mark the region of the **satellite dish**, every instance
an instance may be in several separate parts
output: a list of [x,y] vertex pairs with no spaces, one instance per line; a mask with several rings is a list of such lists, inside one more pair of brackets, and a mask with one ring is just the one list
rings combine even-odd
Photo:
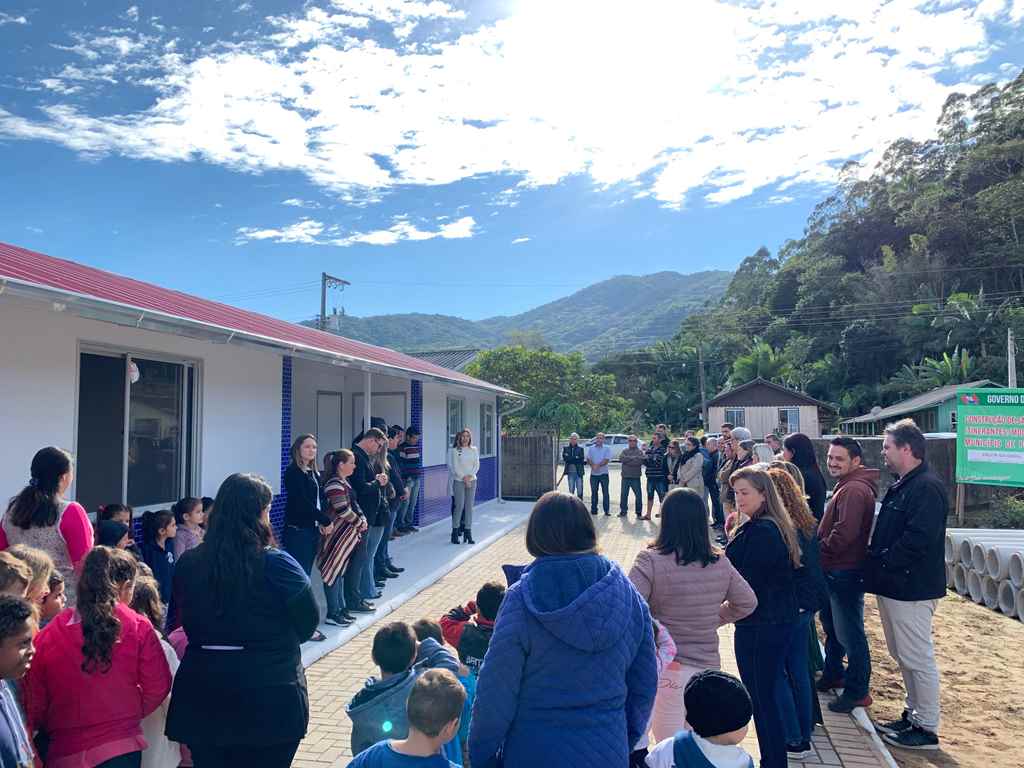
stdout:
[[871,409],[870,413],[871,415],[876,416],[882,411],[882,407],[878,405],[876,405]]

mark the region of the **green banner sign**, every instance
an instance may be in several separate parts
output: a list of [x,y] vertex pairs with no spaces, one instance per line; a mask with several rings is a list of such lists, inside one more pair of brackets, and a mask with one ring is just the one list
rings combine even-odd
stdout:
[[979,484],[1024,487],[1024,389],[965,389],[957,391],[957,449],[956,476],[957,482]]

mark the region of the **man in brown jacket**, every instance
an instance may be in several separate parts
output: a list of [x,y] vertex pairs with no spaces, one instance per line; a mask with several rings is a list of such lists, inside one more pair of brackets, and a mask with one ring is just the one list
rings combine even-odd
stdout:
[[[849,713],[855,708],[870,705],[869,685],[871,668],[870,655],[864,628],[864,590],[863,571],[875,513],[879,470],[862,466],[862,446],[855,439],[843,436],[833,439],[829,448],[827,465],[829,474],[838,480],[819,527],[821,563],[829,590],[829,603],[820,613],[826,636],[826,656],[823,674],[818,686],[822,690],[843,687],[843,694],[828,706],[831,711]],[[848,661],[845,675],[843,669],[844,653]]]
[[638,519],[643,518],[643,503],[641,487],[641,477],[646,453],[638,447],[638,439],[636,435],[629,435],[628,440],[628,447],[622,451],[619,458],[621,466],[620,517],[627,517],[629,493],[632,489],[635,499],[635,511]]

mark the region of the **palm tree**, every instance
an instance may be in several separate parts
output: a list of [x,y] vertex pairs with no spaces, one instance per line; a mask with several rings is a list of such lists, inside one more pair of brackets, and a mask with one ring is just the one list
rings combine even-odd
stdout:
[[730,383],[734,386],[742,384],[759,377],[769,380],[780,379],[787,375],[790,367],[784,355],[759,337],[754,337],[746,354],[740,356],[734,361]]

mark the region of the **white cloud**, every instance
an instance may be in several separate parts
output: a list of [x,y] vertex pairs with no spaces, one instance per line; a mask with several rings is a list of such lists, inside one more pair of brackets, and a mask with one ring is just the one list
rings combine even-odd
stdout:
[[[764,188],[776,193],[797,184],[832,184],[837,166],[855,156],[870,168],[886,145],[897,137],[923,138],[932,134],[941,106],[952,91],[975,89],[969,68],[990,61],[995,46],[986,27],[1024,19],[1024,0],[984,0],[975,6],[929,0],[750,0],[742,4],[725,0],[635,0],[627,15],[611,4],[591,3],[584,15],[572,0],[520,0],[509,17],[464,31],[465,12],[438,0],[333,0],[329,10],[311,7],[296,15],[270,17],[271,35],[148,60],[156,71],[143,82],[153,93],[149,107],[135,112],[101,115],[67,103],[39,105],[40,118],[0,110],[0,136],[53,141],[90,156],[114,153],[164,161],[198,160],[248,172],[297,171],[345,203],[376,203],[389,188],[448,184],[491,174],[513,176],[525,187],[553,184],[582,173],[602,187],[641,180],[634,197],[651,196],[664,205],[680,208],[697,189],[713,204],[728,203]],[[66,69],[41,81],[53,97],[120,84],[128,67],[160,46],[140,36],[108,32],[75,35],[69,50],[84,58],[79,77]],[[390,47],[375,29],[386,24],[399,39],[429,21],[430,42]],[[373,242],[417,239],[419,231],[395,232],[395,227],[359,234]],[[501,192],[490,204],[514,205],[520,184]]]
[[518,244],[529,242],[532,239],[529,237],[517,237],[512,242],[513,245]]
[[379,245],[384,246],[396,244],[403,241],[423,241],[437,238],[448,239],[458,239],[469,238],[477,234],[476,223],[472,217],[466,217],[443,224],[437,230],[422,230],[402,216],[395,218],[390,228],[360,232],[354,231],[338,238],[339,227],[328,227],[321,222],[307,218],[281,229],[244,227],[237,229],[235,242],[240,245],[253,240],[269,240],[276,243],[297,243],[346,247],[358,244]]
[[16,16],[2,12],[0,12],[0,26],[9,24],[28,25],[28,19],[24,16]]
[[236,235],[236,244],[243,244],[247,241],[256,240],[270,240],[276,243],[293,243],[314,244],[318,242],[317,238],[325,229],[325,224],[311,219],[304,219],[294,224],[280,229],[261,229],[244,227],[237,230]]
[[34,226],[26,225],[25,229],[36,234],[40,234],[44,233],[44,229]]
[[297,198],[290,198],[282,201],[282,205],[293,207],[316,209],[323,207],[320,204],[314,201],[309,201]]
[[139,21],[139,10],[137,6],[130,6],[125,12],[124,16],[129,20],[135,22]]

